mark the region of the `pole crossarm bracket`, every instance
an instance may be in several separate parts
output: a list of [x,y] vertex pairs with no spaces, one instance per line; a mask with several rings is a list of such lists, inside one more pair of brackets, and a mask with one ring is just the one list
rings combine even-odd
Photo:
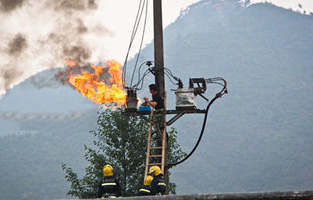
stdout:
[[[205,112],[205,110],[199,109],[191,109],[187,110],[166,110],[166,115],[173,114],[174,114],[178,115],[182,113],[187,114],[204,114]],[[121,115],[126,116],[135,116],[150,115],[150,111],[125,111],[121,113],[123,114]]]
[[170,126],[172,124],[186,113],[184,112],[182,112],[176,115],[167,122],[166,123],[167,126]]

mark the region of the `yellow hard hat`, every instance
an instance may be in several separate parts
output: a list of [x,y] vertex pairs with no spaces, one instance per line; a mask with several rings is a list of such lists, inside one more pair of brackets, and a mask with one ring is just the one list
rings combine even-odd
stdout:
[[157,176],[162,173],[160,167],[156,166],[152,166],[150,169],[149,173],[151,173],[155,175],[156,176]]
[[103,172],[104,176],[112,176],[113,174],[113,167],[110,165],[108,164],[103,167]]
[[144,185],[149,185],[147,186],[151,185],[153,178],[151,175],[148,175],[145,179],[144,181]]

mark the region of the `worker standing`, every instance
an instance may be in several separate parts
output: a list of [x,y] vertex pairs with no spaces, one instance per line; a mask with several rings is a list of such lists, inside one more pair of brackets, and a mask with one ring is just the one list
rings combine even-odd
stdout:
[[121,188],[118,179],[113,176],[113,168],[112,166],[107,164],[103,168],[103,174],[104,176],[99,185],[98,194],[98,198],[102,198],[103,197],[107,198],[111,197],[112,198],[117,197],[122,195],[121,192]]
[[164,115],[165,113],[164,100],[158,90],[156,85],[154,84],[150,84],[149,86],[149,90],[152,95],[152,99],[151,101],[148,97],[144,97],[144,101],[145,100],[144,104],[148,105],[155,109],[155,112],[152,118],[152,120],[154,131],[161,134],[163,129],[164,129]]
[[160,167],[156,166],[152,166],[149,171],[150,174],[152,174],[153,178],[151,185],[150,195],[155,195],[159,194],[160,195],[164,195],[166,190],[166,184],[164,178],[163,180],[163,175],[161,171]]
[[152,194],[150,194],[151,186],[151,185],[153,178],[151,175],[149,175],[145,178],[144,183],[145,184],[141,187],[140,188],[137,194],[137,196],[148,196]]

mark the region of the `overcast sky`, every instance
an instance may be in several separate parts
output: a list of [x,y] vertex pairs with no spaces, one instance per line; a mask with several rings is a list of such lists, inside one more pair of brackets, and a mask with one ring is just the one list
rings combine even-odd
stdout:
[[[0,96],[8,88],[12,87],[30,76],[47,68],[60,67],[65,65],[64,58],[71,57],[82,61],[97,63],[112,59],[114,59],[123,64],[130,40],[131,34],[138,8],[140,0],[61,0],[57,1],[53,0],[16,0],[8,1],[0,0]],[[181,11],[190,5],[200,0],[163,0],[163,26],[164,28],[175,20],[179,15]],[[267,0],[274,4],[286,8],[292,8],[295,10],[313,12],[313,0]],[[148,0],[149,4],[147,24],[144,44],[150,43],[153,37],[152,4],[153,0]],[[138,50],[138,44],[140,40],[141,28],[136,39],[137,45],[133,46],[131,53],[133,56]],[[252,3],[261,2],[258,0],[251,0]],[[302,4],[302,9],[299,8],[298,4]]]

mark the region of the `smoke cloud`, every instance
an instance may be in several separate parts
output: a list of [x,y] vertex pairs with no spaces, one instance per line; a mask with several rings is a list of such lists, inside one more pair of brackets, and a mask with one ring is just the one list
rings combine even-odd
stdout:
[[0,0],[0,79],[0,97],[7,90],[27,78],[43,70],[50,68],[58,68],[66,66],[65,58],[68,58],[78,63],[96,63],[103,62],[107,59],[105,55],[104,47],[100,45],[105,42],[98,42],[113,35],[104,24],[101,8],[104,1],[88,0],[61,0],[57,1],[53,0]]
[[1,0],[0,2],[1,8],[0,6],[1,10],[1,11],[8,12],[9,12],[19,7],[23,4],[24,0]]
[[8,46],[9,48],[9,52],[8,52],[9,54],[17,56],[18,55],[27,47],[27,43],[25,37],[20,34],[17,34],[13,40],[9,42]]

